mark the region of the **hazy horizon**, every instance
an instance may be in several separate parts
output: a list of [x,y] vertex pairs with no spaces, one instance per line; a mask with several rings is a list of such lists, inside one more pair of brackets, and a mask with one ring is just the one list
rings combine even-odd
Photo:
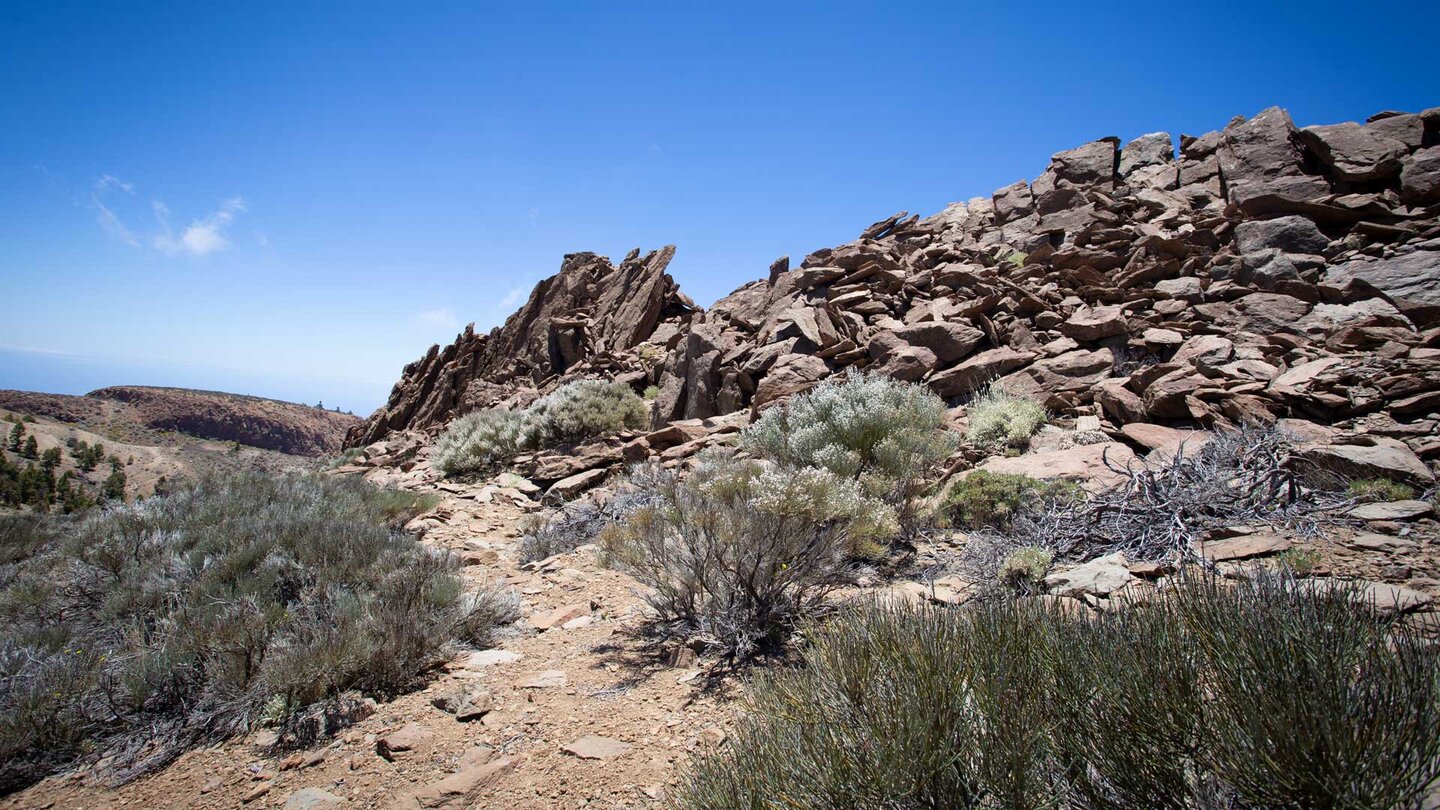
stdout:
[[[678,245],[671,275],[703,306],[764,273],[772,260],[849,241],[867,224],[900,210],[926,215],[1043,171],[1051,154],[1110,134],[1128,140],[1152,131],[1200,134],[1275,104],[1288,108],[1299,125],[1356,120],[1383,109],[1419,109],[1440,104],[1427,44],[1440,12],[1432,3],[1383,3],[1358,20],[1352,4],[1308,3],[1303,12],[1233,3],[1179,19],[1135,2],[1080,9],[942,4],[878,8],[787,5],[428,5],[399,14],[382,5],[266,4],[204,8],[181,3],[91,7],[61,3],[0,8],[0,251],[0,387],[75,393],[121,384],[200,387],[370,412],[383,402],[403,366],[473,321],[481,331],[498,325],[569,252],[590,250],[617,259],[630,249]],[[1409,22],[1368,32],[1369,19]]]

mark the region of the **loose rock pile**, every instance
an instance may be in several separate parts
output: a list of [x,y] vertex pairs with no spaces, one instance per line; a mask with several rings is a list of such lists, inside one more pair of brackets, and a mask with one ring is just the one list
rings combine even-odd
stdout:
[[[617,266],[591,253],[567,256],[559,274],[541,283],[521,310],[488,336],[468,331],[407,367],[388,404],[350,434],[346,444],[359,447],[404,431],[434,433],[455,415],[479,408],[522,404],[570,379],[602,376],[657,389],[648,436],[622,436],[569,452],[521,457],[517,471],[545,485],[648,456],[675,461],[742,427],[759,411],[848,367],[864,367],[923,384],[958,405],[992,379],[1011,392],[1042,400],[1057,417],[1085,417],[1118,440],[1126,424],[1145,423],[1194,428],[1298,420],[1319,424],[1311,439],[1340,448],[1315,452],[1340,466],[1394,468],[1398,479],[1429,486],[1440,448],[1440,107],[1416,114],[1379,113],[1364,123],[1296,128],[1285,110],[1273,108],[1200,137],[1181,135],[1177,156],[1170,135],[1156,132],[1125,144],[1109,137],[1055,155],[1045,173],[922,219],[902,212],[869,226],[855,242],[814,252],[793,268],[781,258],[766,279],[745,285],[703,312],[664,273],[674,248],[628,256]],[[392,454],[409,440],[377,447],[375,455]],[[593,481],[568,482],[567,494]]]

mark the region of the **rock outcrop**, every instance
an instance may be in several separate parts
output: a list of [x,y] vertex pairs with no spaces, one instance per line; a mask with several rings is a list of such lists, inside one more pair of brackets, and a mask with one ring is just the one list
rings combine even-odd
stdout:
[[[655,430],[677,421],[731,431],[760,410],[847,367],[869,368],[921,383],[958,404],[990,380],[1041,400],[1058,416],[1097,416],[1114,436],[1128,422],[1191,428],[1295,418],[1346,426],[1402,445],[1425,461],[1440,459],[1440,161],[1440,107],[1417,114],[1382,113],[1361,124],[1297,128],[1283,109],[1272,108],[1199,137],[1152,133],[1125,144],[1107,137],[1055,155],[1043,175],[922,218],[902,212],[872,224],[854,242],[816,251],[791,268],[788,258],[704,311],[694,308],[663,272],[672,249],[611,263],[590,253],[568,256],[559,275],[542,282],[523,309],[487,337],[468,332],[407,368],[389,403],[349,436],[349,445],[367,444],[403,430],[435,431],[457,413],[491,405],[523,402],[567,379],[599,375],[658,390],[652,413]],[[645,454],[615,439],[614,458]]]
[[633,352],[642,341],[678,334],[685,318],[697,309],[665,271],[676,249],[669,246],[642,256],[634,250],[615,267],[607,258],[588,252],[566,255],[559,273],[540,282],[521,308],[490,334],[475,334],[472,323],[447,347],[432,346],[423,358],[406,366],[386,405],[347,435],[347,447],[368,444],[398,430],[435,428],[462,413],[518,398],[522,403],[564,375],[614,376],[635,366]]

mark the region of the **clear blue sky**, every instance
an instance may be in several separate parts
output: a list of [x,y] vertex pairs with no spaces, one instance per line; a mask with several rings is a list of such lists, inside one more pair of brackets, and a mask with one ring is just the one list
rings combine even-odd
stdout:
[[402,366],[473,319],[481,329],[498,324],[566,252],[592,250],[617,258],[633,246],[679,245],[671,273],[703,305],[763,273],[772,259],[850,240],[868,223],[902,209],[924,214],[1043,171],[1051,153],[1103,136],[1208,131],[1277,103],[1303,124],[1356,120],[1380,109],[1440,106],[1439,3],[1044,3],[393,3],[39,3],[5,0],[0,14],[0,386],[78,393],[105,384],[165,384],[217,388],[369,411],[382,402]]

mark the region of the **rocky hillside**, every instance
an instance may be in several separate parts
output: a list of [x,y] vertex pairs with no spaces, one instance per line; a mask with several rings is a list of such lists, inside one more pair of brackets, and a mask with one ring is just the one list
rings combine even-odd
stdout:
[[[690,304],[665,272],[673,247],[642,257],[634,251],[617,266],[591,253],[567,256],[559,274],[541,283],[523,308],[488,336],[468,331],[407,367],[386,405],[347,435],[347,446],[365,445],[403,431],[435,432],[457,414],[484,407],[525,402],[570,378],[605,377],[660,390],[653,402],[653,427],[690,419],[658,444],[602,452],[609,462],[683,444],[695,450],[707,431],[732,430],[759,409],[848,367],[866,367],[923,384],[957,403],[994,378],[1009,390],[1042,399],[1058,417],[1092,417],[1113,435],[1130,422],[1209,427],[1290,417],[1343,426],[1362,439],[1435,463],[1440,452],[1440,107],[1416,114],[1381,112],[1365,122],[1297,128],[1284,109],[1272,108],[1200,137],[1152,133],[1126,144],[1109,137],[1054,155],[1045,173],[923,218],[900,213],[869,226],[852,243],[815,251],[793,267],[782,257],[766,278],[743,286],[705,311]],[[553,473],[584,469],[571,460]]]
[[155,444],[153,432],[179,432],[203,439],[230,442],[288,454],[317,457],[335,455],[347,430],[358,424],[357,417],[304,405],[244,395],[176,388],[119,386],[96,390],[82,397],[17,391],[0,391],[0,408],[83,425],[112,434],[118,432],[141,444]]

